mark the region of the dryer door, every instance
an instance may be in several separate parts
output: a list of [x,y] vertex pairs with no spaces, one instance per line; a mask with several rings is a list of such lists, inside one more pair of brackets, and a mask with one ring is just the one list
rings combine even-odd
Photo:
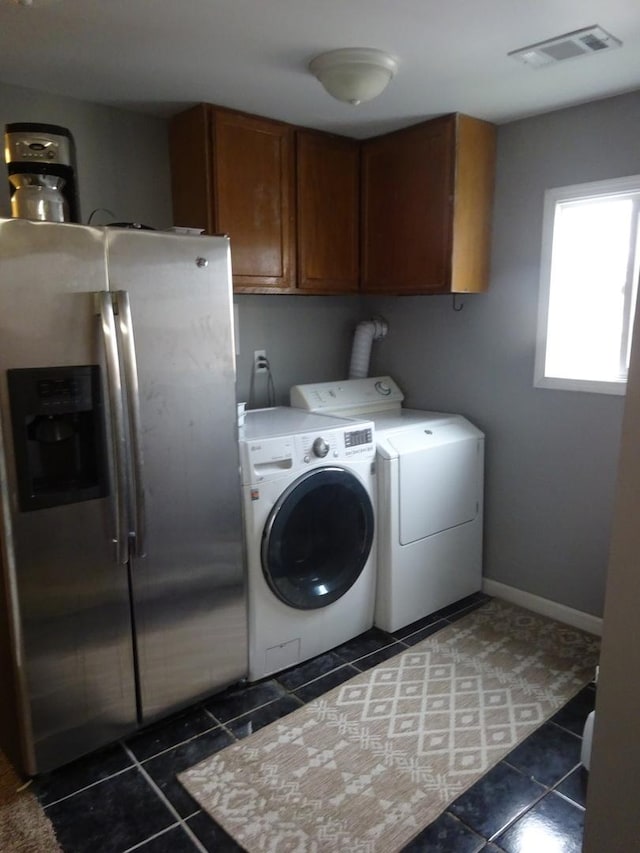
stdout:
[[263,532],[261,556],[264,575],[273,593],[287,605],[299,609],[321,608],[339,599],[356,582],[368,559],[373,539],[374,515],[371,499],[359,479],[350,471],[337,467],[316,468],[296,480],[281,496],[271,511]]

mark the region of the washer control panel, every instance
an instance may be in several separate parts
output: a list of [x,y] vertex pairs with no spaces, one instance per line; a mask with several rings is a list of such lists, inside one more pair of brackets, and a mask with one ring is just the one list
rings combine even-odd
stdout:
[[302,460],[305,465],[323,460],[328,461],[347,460],[360,457],[374,456],[375,452],[375,447],[373,439],[373,424],[365,424],[344,429],[332,430],[320,436],[312,434],[299,436],[302,448]]
[[282,436],[257,437],[240,442],[240,451],[243,483],[258,483],[286,475],[290,476],[298,471],[329,464],[336,464],[367,460],[374,461],[376,450],[374,439],[374,426],[373,422],[359,421],[344,427],[326,429],[322,433],[312,432]]

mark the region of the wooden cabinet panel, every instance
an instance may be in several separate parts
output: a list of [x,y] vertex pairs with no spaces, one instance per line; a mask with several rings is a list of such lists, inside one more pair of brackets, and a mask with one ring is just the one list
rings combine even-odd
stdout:
[[363,246],[362,275],[363,289],[367,291],[402,292],[441,291],[449,273],[451,230],[451,196],[453,191],[451,161],[453,128],[449,122],[437,120],[389,135],[366,141],[363,145]]
[[230,236],[235,289],[259,287],[291,288],[295,280],[294,237],[293,132],[291,127],[275,122],[216,109],[213,113],[214,195],[216,229]]
[[264,290],[289,290],[295,283],[294,207],[295,203],[294,170],[294,130],[288,125],[202,104],[178,115],[170,123],[170,148],[174,221],[176,225],[204,228],[207,233],[224,233],[230,235],[234,289],[260,292]]
[[307,292],[337,293],[358,291],[359,282],[359,142],[353,140],[310,131],[298,131],[296,135],[298,280],[298,287]]
[[362,289],[366,292],[405,293],[439,293],[481,291],[488,287],[488,263],[495,152],[495,127],[464,116],[450,115],[364,142],[362,150]]

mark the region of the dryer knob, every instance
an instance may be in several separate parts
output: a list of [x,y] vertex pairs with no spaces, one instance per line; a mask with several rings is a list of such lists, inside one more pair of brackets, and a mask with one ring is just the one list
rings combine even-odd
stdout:
[[322,458],[326,457],[329,451],[329,445],[323,438],[319,437],[313,441],[312,449],[316,457]]

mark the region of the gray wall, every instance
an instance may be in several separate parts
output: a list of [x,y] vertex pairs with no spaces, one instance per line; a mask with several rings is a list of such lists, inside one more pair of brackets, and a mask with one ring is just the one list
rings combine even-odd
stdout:
[[491,286],[488,294],[463,297],[464,310],[454,314],[450,297],[369,299],[370,310],[380,312],[390,323],[390,336],[374,349],[374,371],[391,373],[405,390],[409,406],[462,412],[487,432],[485,574],[492,579],[598,616],[602,611],[617,461],[624,397],[534,389],[533,379],[543,199],[546,188],[640,173],[640,92],[503,125],[499,128],[496,197],[494,220]]
[[[4,124],[15,122],[43,122],[67,127],[74,137],[77,163],[77,179],[82,222],[86,222],[95,208],[106,208],[113,212],[113,217],[105,213],[95,214],[93,224],[104,224],[111,221],[135,221],[158,228],[166,228],[172,224],[167,129],[165,120],[92,104],[84,101],[51,95],[34,90],[0,83],[0,128],[4,134]],[[0,216],[10,217],[8,182],[4,178],[0,182]]]
[[[314,296],[237,295],[234,300],[238,307],[238,333],[240,353],[237,360],[238,372],[238,394],[240,400],[249,401],[253,350],[266,349],[276,389],[276,404],[288,405],[290,387],[295,384],[343,379],[348,373],[351,346],[356,325],[361,318],[361,299],[357,296],[342,297]],[[255,377],[252,403],[254,408],[266,405],[266,383],[264,375]]]

